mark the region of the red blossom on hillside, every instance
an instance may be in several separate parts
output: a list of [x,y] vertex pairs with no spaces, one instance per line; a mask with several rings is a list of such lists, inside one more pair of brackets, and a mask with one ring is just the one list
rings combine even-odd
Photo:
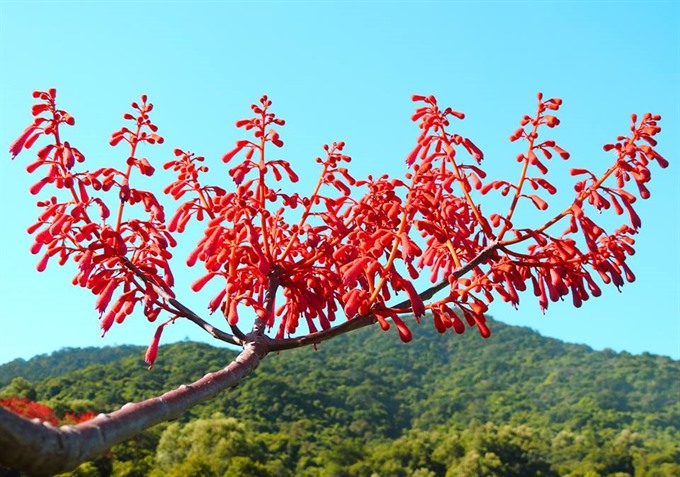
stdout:
[[59,419],[54,414],[51,408],[45,405],[31,401],[26,398],[11,398],[7,399],[0,399],[0,405],[18,414],[31,419],[35,419],[55,425],[59,424]]
[[62,418],[57,417],[52,409],[48,406],[40,403],[34,402],[26,398],[6,398],[0,400],[0,405],[15,413],[30,419],[37,419],[55,426],[69,424],[71,425],[87,421],[95,417],[95,413],[91,411],[79,415],[71,412],[66,412]]

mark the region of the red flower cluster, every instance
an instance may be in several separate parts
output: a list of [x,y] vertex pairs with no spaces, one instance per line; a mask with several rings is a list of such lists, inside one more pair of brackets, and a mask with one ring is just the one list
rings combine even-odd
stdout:
[[[127,317],[140,301],[149,320],[166,310],[171,318],[159,327],[146,358],[153,362],[163,326],[181,316],[195,322],[215,336],[241,343],[246,336],[238,329],[239,315],[245,307],[255,312],[257,333],[265,327],[276,329],[273,340],[282,340],[296,332],[302,318],[310,334],[330,333],[340,310],[348,320],[371,316],[386,330],[392,320],[405,342],[412,336],[401,316],[412,314],[417,320],[429,310],[437,330],[465,331],[462,319],[488,337],[484,315],[495,296],[517,307],[520,293],[531,286],[543,309],[551,302],[571,294],[575,305],[601,292],[591,273],[618,286],[635,278],[626,264],[640,220],[632,207],[637,197],[625,187],[635,181],[640,198],[648,198],[649,162],[668,163],[655,150],[659,116],[646,115],[638,122],[634,115],[630,137],[619,137],[616,144],[604,146],[617,154],[613,165],[600,177],[582,168],[571,173],[587,177],[576,184],[573,203],[535,229],[515,226],[514,215],[520,201],[527,201],[543,212],[556,189],[546,178],[547,163],[555,154],[566,160],[570,155],[552,139],[538,140],[541,129],[557,127],[561,100],[539,97],[536,115],[524,117],[510,141],[525,141],[527,150],[516,158],[522,169],[517,183],[501,180],[484,183],[483,152],[469,139],[450,131],[452,118],[464,120],[463,112],[439,108],[433,96],[413,96],[420,105],[412,118],[419,125],[420,135],[406,162],[410,169],[403,180],[383,176],[356,181],[345,166],[351,161],[342,142],[325,145],[319,178],[310,196],[283,193],[282,183],[299,181],[290,163],[270,157],[270,149],[283,147],[279,129],[286,123],[271,112],[271,101],[265,95],[252,107],[253,117],[235,123],[248,134],[223,156],[234,188],[206,185],[204,158],[178,148],[164,167],[177,173],[177,179],[164,190],[180,204],[166,225],[163,209],[153,193],[129,185],[133,170],[150,177],[155,170],[148,160],[137,156],[138,145],[163,142],[149,116],[152,107],[144,96],[124,118],[135,125],[113,133],[111,145],[127,142],[131,150],[125,167],[74,173],[74,165],[85,160],[81,153],[59,137],[61,124],[73,125],[73,117],[55,107],[55,90],[34,94],[41,102],[32,109],[36,120],[10,147],[13,156],[32,145],[40,135],[52,136],[52,142],[41,149],[29,172],[42,168],[46,173],[30,191],[37,193],[48,183],[66,191],[66,199],[49,198],[38,203],[43,211],[29,232],[35,235],[34,253],[47,249],[37,268],[43,270],[49,258],[58,254],[61,265],[73,257],[80,269],[73,282],[90,289],[98,296],[95,307],[101,313],[103,330]],[[221,311],[235,336],[219,332],[173,298],[169,248],[176,244],[171,234],[183,232],[193,219],[207,223],[202,237],[187,259],[189,267],[201,263],[206,271],[191,287],[195,292],[217,279],[220,291],[208,302],[210,312]],[[590,212],[612,208],[618,215],[627,212],[631,222],[610,233],[597,224]],[[511,201],[507,213],[483,214],[477,198],[496,190]],[[101,192],[117,190],[117,214],[113,222]],[[123,209],[140,203],[146,219],[124,218]],[[426,269],[433,286],[419,292],[413,283]],[[552,226],[564,220],[569,224],[564,232],[555,235]],[[399,304],[390,303],[398,294],[406,298]]]
[[0,399],[0,405],[17,414],[32,419],[39,419],[40,421],[47,422],[53,425],[63,425],[68,424],[72,425],[89,420],[95,417],[95,413],[91,411],[80,415],[68,412],[61,418],[57,417],[52,409],[46,405],[34,402],[26,398],[11,398],[7,399]]

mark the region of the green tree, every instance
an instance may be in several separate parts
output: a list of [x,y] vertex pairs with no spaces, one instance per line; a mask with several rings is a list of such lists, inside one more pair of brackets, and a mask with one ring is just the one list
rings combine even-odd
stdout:
[[183,425],[176,423],[171,423],[161,435],[156,452],[156,462],[158,469],[169,474],[175,473],[179,476],[181,472],[188,471],[189,462],[193,472],[201,469],[209,475],[222,476],[229,470],[233,459],[239,457],[238,466],[255,465],[264,468],[261,464],[264,459],[264,445],[249,438],[244,425],[240,423],[235,419],[218,413],[207,419],[198,419]]
[[20,376],[15,378],[5,387],[0,390],[0,398],[25,398],[35,402],[37,396],[35,388],[32,383]]

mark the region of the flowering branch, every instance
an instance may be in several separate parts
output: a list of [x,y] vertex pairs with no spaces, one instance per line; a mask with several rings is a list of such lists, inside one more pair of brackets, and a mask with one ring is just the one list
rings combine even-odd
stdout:
[[[570,170],[578,178],[570,206],[549,216],[549,200],[558,190],[548,179],[548,163],[555,155],[569,161],[569,152],[543,134],[561,123],[556,115],[563,101],[540,94],[535,115],[525,115],[509,140],[526,142],[526,149],[516,157],[522,168],[516,182],[497,180],[485,182],[484,154],[472,140],[452,131],[452,122],[466,117],[462,112],[440,107],[433,96],[413,96],[418,106],[412,118],[420,130],[415,146],[406,157],[407,171],[402,180],[383,175],[357,180],[349,173],[344,141],[323,145],[319,177],[309,196],[284,192],[285,186],[299,181],[291,164],[272,155],[284,146],[279,130],[286,122],[271,111],[272,102],[266,95],[250,107],[254,117],[235,122],[245,135],[221,158],[233,186],[229,188],[207,184],[205,158],[179,148],[163,166],[177,176],[164,190],[178,205],[169,221],[155,193],[134,187],[138,180],[155,174],[151,161],[139,155],[144,147],[164,142],[150,116],[153,107],[144,94],[123,117],[134,125],[113,132],[110,145],[128,144],[129,150],[124,168],[106,167],[89,172],[75,169],[86,157],[62,137],[61,127],[75,125],[74,117],[56,106],[56,89],[34,93],[33,122],[9,147],[13,158],[43,137],[49,139],[26,170],[44,174],[29,190],[34,196],[49,186],[56,194],[39,201],[40,215],[28,231],[35,238],[30,252],[41,255],[37,268],[41,272],[55,256],[61,266],[72,260],[78,267],[72,283],[92,291],[103,332],[124,321],[139,305],[150,322],[164,314],[145,356],[152,366],[165,325],[185,317],[215,338],[244,348],[238,359],[228,367],[189,386],[72,428],[50,429],[16,419],[0,420],[0,443],[20,449],[15,459],[1,455],[3,461],[30,469],[53,469],[29,457],[46,441],[45,454],[56,470],[69,468],[150,425],[178,415],[184,409],[239,381],[269,352],[318,344],[337,335],[377,323],[385,330],[395,326],[403,342],[412,339],[408,321],[429,318],[439,332],[463,333],[467,327],[477,327],[483,338],[491,335],[484,318],[490,303],[497,297],[517,308],[521,294],[531,287],[543,311],[550,303],[570,296],[575,307],[601,292],[599,282],[620,287],[636,278],[627,264],[641,221],[634,208],[636,200],[649,198],[650,163],[666,168],[669,163],[656,151],[659,115],[633,116],[629,136],[621,136],[603,148],[614,153],[613,163],[600,176],[582,167]],[[201,266],[202,274],[190,287],[197,293],[209,283],[218,285],[216,294],[207,302],[208,311],[222,316],[232,333],[219,330],[176,299],[170,262],[175,236],[204,221],[203,235],[185,260],[189,267]],[[483,213],[481,199],[492,192],[509,198],[506,213]],[[518,223],[519,204],[528,204],[546,217],[540,226],[526,227]],[[612,231],[599,224],[598,214],[608,210],[625,219]],[[240,315],[248,309],[255,320],[248,334],[239,329]],[[415,283],[426,272],[431,285],[417,291]],[[57,458],[57,446],[64,444],[68,452]],[[110,222],[111,190],[116,218]],[[566,227],[561,233],[553,231],[560,222]],[[346,321],[335,324],[339,313]]]
[[[556,128],[561,99],[539,97],[535,116],[525,115],[510,141],[526,140],[527,150],[516,158],[523,166],[516,184],[501,179],[484,184],[483,153],[470,139],[450,131],[451,119],[463,120],[464,114],[450,108],[440,109],[434,96],[413,96],[420,105],[413,116],[421,132],[406,162],[410,169],[404,181],[383,176],[356,181],[342,164],[350,163],[342,142],[325,145],[320,176],[310,196],[283,193],[278,182],[299,180],[288,161],[269,158],[268,147],[284,147],[278,129],[286,124],[271,111],[271,100],[265,95],[251,108],[255,116],[235,123],[253,137],[241,139],[222,158],[224,163],[236,162],[228,171],[236,190],[203,184],[204,158],[178,149],[164,168],[177,172],[177,179],[164,190],[180,204],[167,225],[162,206],[152,193],[131,187],[133,170],[150,177],[155,170],[147,159],[138,157],[139,145],[164,142],[148,115],[154,109],[145,96],[123,117],[136,126],[114,132],[110,144],[128,143],[130,150],[124,173],[112,167],[74,173],[73,166],[86,160],[80,151],[61,139],[60,126],[75,124],[72,116],[56,107],[56,90],[33,94],[41,101],[32,110],[36,119],[10,147],[13,156],[33,145],[41,134],[54,137],[52,143],[42,148],[28,170],[47,169],[47,174],[30,189],[35,195],[48,183],[67,191],[68,200],[52,198],[38,203],[44,210],[29,232],[35,235],[34,254],[48,247],[37,267],[42,272],[51,256],[58,255],[62,265],[72,257],[80,269],[73,282],[94,291],[103,331],[132,313],[137,303],[143,303],[145,316],[153,322],[162,311],[170,314],[170,319],[159,326],[147,357],[153,357],[165,324],[185,317],[221,341],[239,345],[248,339],[238,326],[240,309],[251,308],[257,317],[251,332],[262,337],[268,329],[277,329],[272,339],[288,349],[302,317],[308,329],[307,338],[294,338],[295,343],[312,343],[337,332],[332,324],[341,309],[348,320],[376,321],[386,330],[393,322],[405,342],[412,336],[401,316],[414,315],[417,321],[429,310],[439,331],[464,329],[452,309],[459,309],[470,326],[477,326],[484,337],[489,335],[483,315],[496,295],[516,307],[529,281],[541,307],[570,294],[575,306],[601,291],[588,270],[596,271],[604,283],[622,284],[635,278],[624,260],[633,252],[633,237],[641,223],[633,208],[636,196],[625,187],[632,179],[641,198],[648,198],[649,164],[653,161],[666,168],[668,162],[654,150],[660,117],[647,114],[639,121],[633,116],[632,134],[604,147],[618,154],[613,164],[599,177],[584,169],[572,169],[572,174],[587,177],[576,184],[574,203],[536,228],[516,228],[513,222],[519,202],[528,201],[541,212],[549,208],[545,197],[525,189],[555,194],[557,190],[546,178],[548,161],[555,153],[567,161],[571,155],[552,139],[540,139],[542,128]],[[174,233],[182,233],[192,220],[208,220],[203,236],[187,259],[189,267],[202,263],[206,273],[191,285],[198,292],[210,281],[221,280],[223,285],[207,306],[211,313],[220,309],[233,334],[222,332],[180,303],[174,296],[169,248],[175,245]],[[612,207],[619,216],[626,210],[631,221],[608,234],[586,211],[586,204],[599,212]],[[474,191],[483,196],[494,190],[512,198],[507,213],[483,215]],[[108,226],[109,209],[98,193],[118,189],[118,209],[114,226]],[[141,204],[149,219],[124,219],[124,207]],[[412,283],[427,269],[433,285],[418,293]],[[568,228],[558,237],[547,232],[562,220],[569,220]],[[302,204],[300,220],[289,224],[287,215]],[[388,300],[404,292],[408,299],[391,307]],[[92,220],[91,208],[96,207],[99,220]],[[437,301],[434,296],[448,289]]]

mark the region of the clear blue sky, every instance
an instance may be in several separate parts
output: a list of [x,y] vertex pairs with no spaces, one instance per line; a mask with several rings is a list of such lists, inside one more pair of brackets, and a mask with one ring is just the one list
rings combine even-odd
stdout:
[[[281,133],[286,143],[282,155],[311,178],[322,143],[345,140],[357,175],[404,172],[404,157],[413,146],[417,131],[409,119],[413,106],[410,94],[435,94],[441,103],[467,113],[459,128],[486,152],[486,167],[493,177],[516,177],[516,146],[506,140],[524,113],[534,112],[536,92],[563,98],[562,123],[554,135],[573,156],[567,165],[555,163],[552,181],[568,195],[573,181],[563,174],[571,167],[603,168],[609,158],[600,147],[628,130],[630,113],[651,111],[663,116],[659,150],[672,162],[665,172],[653,167],[652,199],[638,206],[644,223],[631,264],[639,280],[618,292],[614,287],[577,310],[568,303],[552,305],[544,317],[532,297],[526,296],[518,312],[498,302],[490,311],[499,320],[532,327],[549,336],[602,349],[648,352],[680,358],[680,234],[679,157],[680,13],[678,1],[604,2],[200,2],[0,1],[0,143],[4,151],[30,121],[31,90],[57,87],[59,103],[76,117],[76,127],[69,130],[67,139],[83,151],[93,165],[124,162],[125,150],[108,147],[108,136],[122,124],[121,115],[144,92],[156,106],[153,115],[167,143],[143,152],[159,167],[178,146],[206,156],[216,166],[237,137],[232,123],[248,114],[250,104],[265,92],[273,99],[275,111],[289,122]],[[69,284],[74,270],[50,265],[45,273],[37,274],[26,229],[37,213],[27,188],[34,180],[24,172],[30,154],[13,163],[3,151],[0,164],[0,363],[66,347],[149,342],[155,327],[136,315],[101,339],[92,294]],[[184,249],[177,251],[178,296],[202,313],[210,297],[193,295],[185,288],[201,271],[182,269]],[[167,331],[164,341],[209,338],[189,323],[178,323]],[[159,173],[156,184],[160,188],[169,178]],[[508,207],[491,201],[486,210]],[[309,181],[301,182],[300,193],[310,187]]]

